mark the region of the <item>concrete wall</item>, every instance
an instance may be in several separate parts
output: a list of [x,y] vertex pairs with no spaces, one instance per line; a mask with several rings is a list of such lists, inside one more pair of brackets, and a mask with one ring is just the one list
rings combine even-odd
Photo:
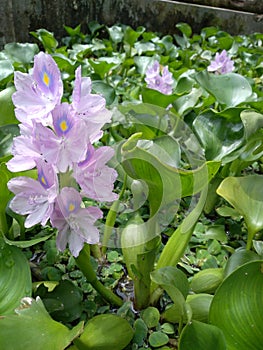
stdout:
[[[9,42],[16,41],[20,42],[33,41],[29,32],[40,28],[44,28],[54,33],[57,38],[67,35],[62,25],[75,26],[82,22],[84,30],[87,22],[95,20],[108,25],[119,23],[127,24],[135,27],[142,25],[148,29],[166,34],[175,32],[175,24],[179,22],[188,22],[195,32],[199,32],[203,27],[215,25],[232,34],[248,34],[254,32],[263,32],[263,0],[188,0],[183,1],[155,0],[0,0],[0,47]],[[221,7],[212,7],[211,4]]]

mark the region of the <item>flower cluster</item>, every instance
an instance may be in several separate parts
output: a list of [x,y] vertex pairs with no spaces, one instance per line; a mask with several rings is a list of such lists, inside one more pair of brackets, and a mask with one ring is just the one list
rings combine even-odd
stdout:
[[6,164],[9,170],[15,172],[37,168],[38,180],[24,176],[20,176],[12,179],[8,182],[8,187],[15,195],[10,204],[10,208],[15,212],[22,215],[27,215],[24,226],[28,228],[36,224],[46,225],[49,219],[53,227],[58,228],[57,243],[58,250],[64,251],[68,243],[72,254],[77,257],[85,242],[92,244],[99,242],[99,232],[94,223],[103,216],[101,210],[95,206],[85,207],[83,203],[83,196],[98,201],[113,201],[118,197],[113,191],[113,184],[117,177],[116,171],[108,166],[107,162],[112,158],[114,152],[112,148],[105,146],[96,149],[93,145],[102,135],[102,126],[111,120],[111,112],[105,108],[105,100],[102,96],[91,93],[91,78],[81,76],[81,67],[76,68],[75,79],[71,102],[61,102],[63,91],[63,84],[58,66],[50,55],[42,52],[35,56],[32,73],[24,73],[17,71],[14,79],[16,91],[13,95],[16,116],[19,121],[20,135],[14,139],[12,150],[13,158]]
[[153,65],[149,67],[146,71],[146,75],[145,80],[147,84],[147,87],[152,89],[157,90],[162,93],[167,95],[172,94],[173,85],[174,81],[173,80],[172,73],[168,71],[168,66],[166,66],[162,67],[159,63],[158,61],[154,61]]
[[234,69],[234,63],[228,56],[226,50],[224,50],[220,53],[216,53],[215,58],[210,64],[207,69],[208,69],[209,72],[214,72],[217,74],[224,74],[232,72]]

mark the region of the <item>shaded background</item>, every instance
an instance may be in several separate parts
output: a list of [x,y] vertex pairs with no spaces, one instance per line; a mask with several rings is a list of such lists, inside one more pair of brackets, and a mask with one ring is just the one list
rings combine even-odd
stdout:
[[182,1],[162,0],[0,0],[0,47],[9,42],[26,42],[34,40],[29,32],[40,28],[44,28],[54,33],[57,39],[65,36],[64,25],[74,27],[81,23],[83,32],[89,21],[96,21],[109,26],[120,23],[131,25],[134,29],[141,24],[150,30],[166,34],[175,32],[175,24],[179,22],[186,22],[191,26],[194,32],[198,33],[205,26],[217,26],[233,35],[242,34],[249,34],[255,32],[263,32],[263,0],[186,0]]

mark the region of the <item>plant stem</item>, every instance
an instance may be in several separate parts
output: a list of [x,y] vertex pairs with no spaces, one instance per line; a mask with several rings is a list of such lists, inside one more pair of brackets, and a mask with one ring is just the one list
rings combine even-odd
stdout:
[[115,224],[117,213],[119,208],[120,202],[124,194],[126,188],[127,178],[127,174],[125,174],[123,185],[120,193],[119,196],[118,200],[114,201],[107,215],[104,232],[102,246],[102,254],[105,255],[107,248],[108,243],[114,226]]
[[75,260],[77,265],[83,273],[85,276],[87,280],[93,287],[103,298],[105,300],[111,304],[109,305],[114,305],[119,307],[123,305],[123,300],[120,298],[109,289],[107,288],[99,281],[95,272],[93,269],[90,259],[90,247],[88,244],[84,244],[84,246],[79,255]]

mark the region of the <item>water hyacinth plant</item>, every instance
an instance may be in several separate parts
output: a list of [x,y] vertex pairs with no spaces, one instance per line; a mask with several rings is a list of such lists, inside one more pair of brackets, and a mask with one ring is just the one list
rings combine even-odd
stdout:
[[32,33],[38,44],[7,44],[0,55],[0,87],[0,174],[0,349],[88,349],[113,350],[172,349],[187,350],[260,349],[262,344],[262,254],[262,164],[263,148],[262,33],[235,37],[216,28],[204,28],[200,34],[193,34],[189,25],[180,22],[177,27],[181,34],[160,36],[141,27],[134,29],[123,25],[105,26],[90,22],[88,34],[81,33],[81,27],[65,28],[67,35],[60,43],[45,28]]

